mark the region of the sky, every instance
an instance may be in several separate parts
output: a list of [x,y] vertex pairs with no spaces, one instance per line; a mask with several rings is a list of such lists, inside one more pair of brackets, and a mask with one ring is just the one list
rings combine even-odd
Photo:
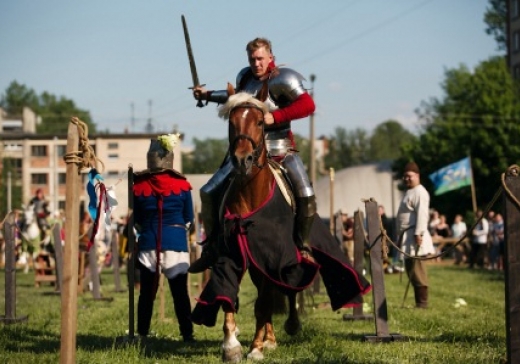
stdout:
[[[418,122],[415,111],[423,101],[444,97],[441,86],[446,70],[464,65],[472,69],[481,62],[499,53],[494,39],[485,33],[484,15],[489,0],[304,0],[226,1],[109,0],[70,1],[64,0],[13,0],[0,2],[0,94],[4,95],[10,83],[15,80],[38,93],[47,92],[73,100],[78,108],[89,111],[99,130],[114,132],[144,132],[149,117],[157,134],[169,133],[175,128],[185,134],[185,145],[192,144],[193,139],[226,138],[227,126],[218,117],[216,103],[198,109],[189,89],[192,83],[180,15],[186,16],[200,82],[209,89],[224,90],[228,81],[234,85],[238,71],[247,66],[245,46],[249,40],[262,36],[271,40],[277,64],[293,68],[307,78],[304,87],[311,89],[317,106],[314,118],[316,136],[332,136],[338,126],[350,130],[362,128],[370,132],[379,124],[390,119],[396,120],[413,132],[417,130]],[[293,131],[305,137],[309,136],[310,118],[293,121]],[[316,76],[313,83],[309,82],[311,74]]]

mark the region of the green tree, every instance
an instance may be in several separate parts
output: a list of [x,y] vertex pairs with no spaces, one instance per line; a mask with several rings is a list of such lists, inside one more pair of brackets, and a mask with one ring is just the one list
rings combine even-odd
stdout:
[[13,81],[8,87],[5,92],[0,99],[0,105],[9,115],[16,116],[22,116],[22,111],[24,106],[30,107],[34,112],[39,106],[39,102],[38,97],[34,90],[28,88],[24,85],[20,84],[16,81]]
[[11,182],[11,209],[21,209],[22,205],[22,186],[15,182],[21,180],[20,170],[16,167],[16,163],[13,159],[9,158],[3,158],[3,168],[1,171],[1,179],[2,183],[0,185],[0,215],[2,218],[6,216],[8,212],[8,180],[10,174]]
[[367,131],[359,127],[349,132],[344,127],[337,127],[335,130],[335,134],[330,137],[329,153],[325,158],[325,163],[327,168],[331,167],[338,170],[351,166],[362,164],[370,161],[370,143]]
[[193,140],[194,148],[192,152],[182,154],[183,173],[190,174],[203,174],[207,173],[212,174],[218,169],[223,161],[228,149],[228,143],[227,139],[216,139],[210,138],[203,140],[195,138]]
[[67,134],[68,126],[71,116],[77,116],[89,127],[89,133],[96,133],[96,125],[94,124],[88,111],[78,108],[73,101],[63,96],[58,97],[47,92],[37,95],[35,91],[13,80],[0,99],[0,106],[6,110],[9,115],[19,117],[22,113],[23,107],[29,107],[42,118],[42,123],[37,126],[37,132],[40,134]]
[[[481,63],[472,73],[466,66],[445,71],[445,81],[441,85],[445,95],[443,99],[432,98],[429,102],[424,102],[418,112],[419,116],[424,120],[424,129],[417,142],[406,143],[403,147],[404,156],[395,165],[395,169],[401,171],[404,163],[409,160],[416,161],[420,165],[423,183],[430,191],[432,187],[428,177],[431,173],[470,154],[472,159],[472,163],[477,202],[480,207],[485,207],[491,199],[500,185],[500,177],[509,165],[517,163],[520,152],[520,108],[518,86],[511,77],[503,57],[495,57]],[[432,196],[432,204],[442,211],[452,214],[462,211],[462,205],[471,210],[471,195],[468,187],[437,196]]]
[[66,134],[71,117],[75,116],[85,122],[88,127],[89,134],[92,134],[96,132],[95,124],[93,124],[89,112],[81,109],[76,106],[73,100],[68,99],[62,96],[59,98],[49,93],[45,92],[40,95],[40,104],[37,112],[42,118],[42,123],[37,128],[37,132],[41,134],[57,134],[59,133]]
[[486,9],[484,16],[484,22],[487,24],[486,31],[487,34],[493,36],[497,44],[498,50],[505,51],[507,50],[507,2],[508,0],[489,0],[490,7]]
[[376,126],[370,138],[370,161],[395,160],[402,156],[401,147],[404,143],[409,143],[414,141],[416,137],[402,126],[400,123],[394,120],[388,120]]

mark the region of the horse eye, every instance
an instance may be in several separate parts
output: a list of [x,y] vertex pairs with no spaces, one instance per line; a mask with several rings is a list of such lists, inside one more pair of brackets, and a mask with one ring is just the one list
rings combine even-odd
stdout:
[[263,119],[259,119],[257,122],[257,126],[259,127],[263,125],[262,124],[264,123],[264,120]]

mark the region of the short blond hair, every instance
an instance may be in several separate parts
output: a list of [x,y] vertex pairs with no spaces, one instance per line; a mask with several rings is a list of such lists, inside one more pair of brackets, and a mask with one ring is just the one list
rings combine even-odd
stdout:
[[246,51],[250,54],[262,47],[265,47],[266,51],[268,51],[268,53],[272,54],[272,47],[271,42],[266,38],[258,37],[254,39],[247,43],[246,47]]

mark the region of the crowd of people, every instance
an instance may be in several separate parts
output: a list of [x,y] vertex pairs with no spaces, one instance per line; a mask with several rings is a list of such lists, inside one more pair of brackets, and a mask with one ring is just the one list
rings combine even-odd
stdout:
[[502,215],[493,211],[489,211],[487,216],[483,216],[483,210],[477,210],[474,216],[474,218],[477,223],[472,231],[468,233],[468,227],[461,214],[456,214],[451,225],[447,221],[446,215],[440,213],[434,209],[430,212],[429,231],[435,242],[440,242],[446,238],[450,238],[456,244],[461,238],[466,237],[453,252],[453,256],[456,264],[466,263],[470,269],[476,267],[492,270],[503,270],[504,250],[504,221]]

